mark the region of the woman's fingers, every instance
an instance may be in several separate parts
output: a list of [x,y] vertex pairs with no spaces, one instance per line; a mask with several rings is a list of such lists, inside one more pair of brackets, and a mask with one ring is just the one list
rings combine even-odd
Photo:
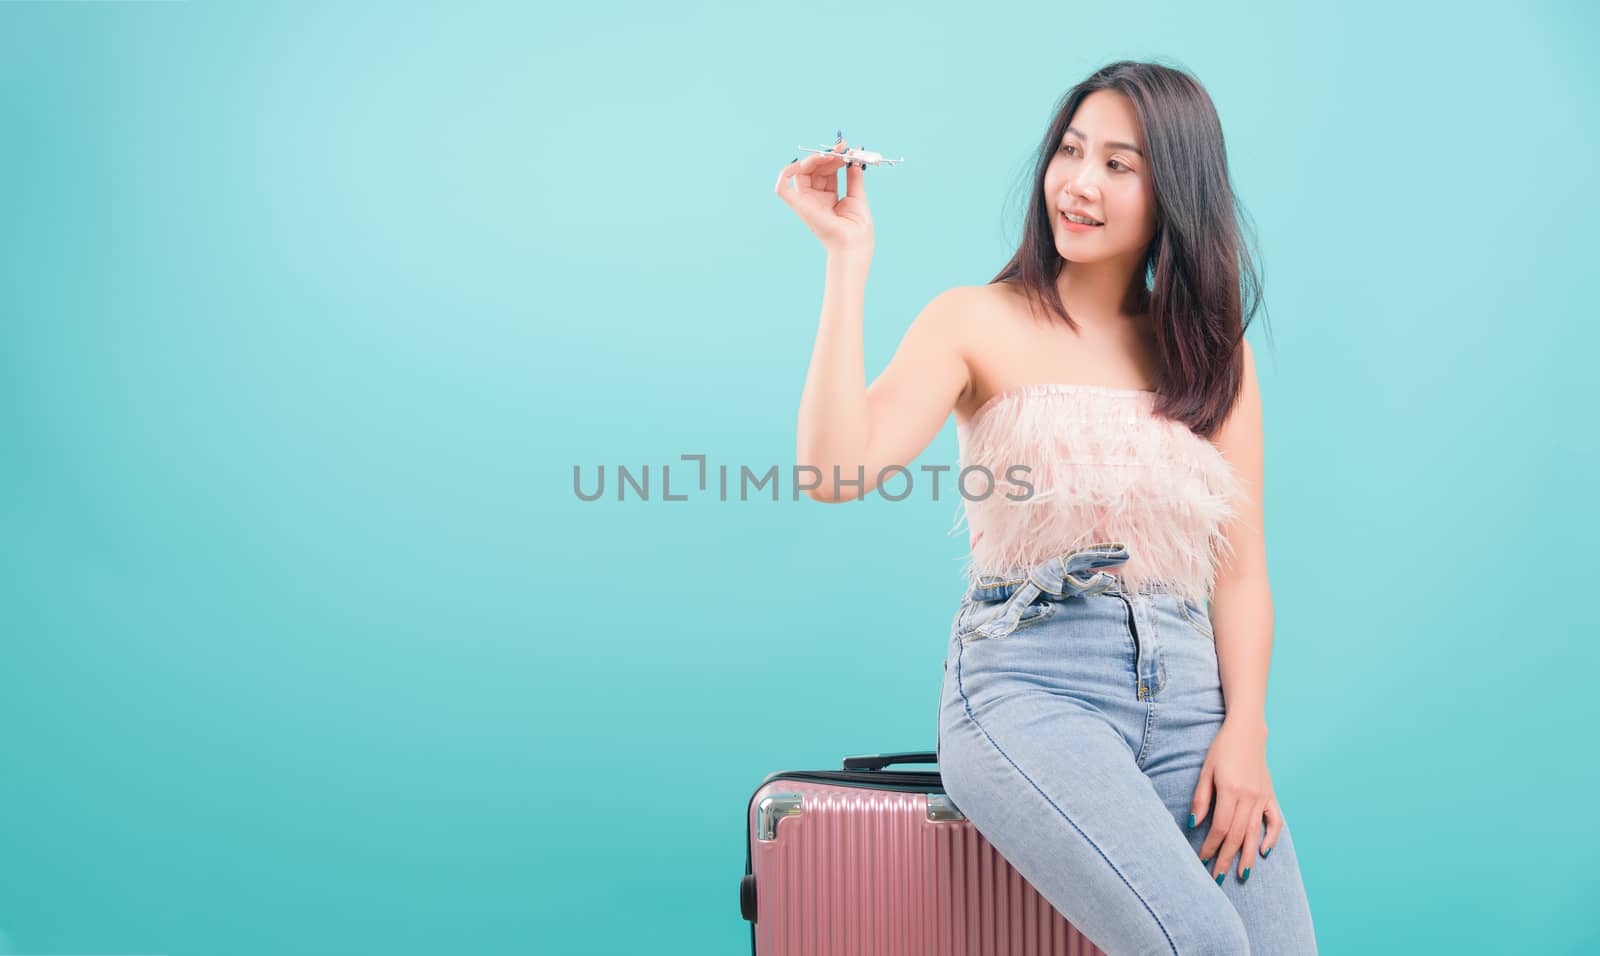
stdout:
[[870,250],[872,239],[872,223],[866,200],[862,173],[852,165],[847,169],[845,197],[839,197],[837,170],[848,162],[844,154],[850,147],[841,139],[830,150],[795,159],[780,172],[775,191],[829,249],[850,247]]
[[1225,790],[1218,792],[1211,814],[1211,826],[1200,852],[1203,861],[1208,867],[1212,878],[1216,879],[1230,867],[1240,841],[1237,837],[1238,815],[1241,803]]
[[835,146],[831,152],[809,153],[800,161],[800,168],[810,173],[818,173],[837,169],[842,162],[841,155],[847,147],[841,142]]
[[843,162],[842,155],[848,148],[847,143],[841,139],[829,152],[809,153],[792,161],[780,176],[780,180],[792,176],[819,176],[836,171]]
[[[1241,882],[1246,880],[1258,857],[1264,860],[1271,852],[1283,828],[1283,818],[1274,798],[1250,803],[1220,797],[1212,819],[1212,826],[1200,850],[1201,861],[1208,866],[1213,879],[1218,879],[1230,868],[1236,855],[1240,858],[1237,875]],[[1265,836],[1261,834],[1265,820]]]
[[827,188],[827,182],[819,182],[814,178],[833,173],[843,163],[840,154],[847,148],[843,140],[834,147],[833,153],[809,153],[792,161],[781,170],[774,191],[782,194],[787,181],[792,178],[803,177],[797,181],[797,186],[822,190]]
[[1263,818],[1267,802],[1264,800],[1257,804],[1253,812],[1245,816],[1244,838],[1241,850],[1240,868],[1238,872],[1239,878],[1242,882],[1248,879],[1249,872],[1255,863],[1257,850],[1261,840]]
[[[1187,826],[1192,829],[1205,821],[1212,802],[1212,782],[1211,763],[1209,758],[1202,768],[1199,780],[1191,799],[1190,812],[1191,821]],[[1207,853],[1201,853],[1202,857],[1206,857]]]
[[812,168],[815,174],[830,173],[838,169],[843,162],[842,155],[848,147],[844,142],[840,140],[830,152],[808,154],[807,161],[812,163]]
[[[1230,824],[1235,801],[1224,793],[1218,792],[1215,797],[1215,804],[1209,808],[1210,828],[1200,850],[1201,859],[1210,866],[1220,852]],[[1202,781],[1202,789],[1209,789],[1208,782]]]
[[1266,834],[1261,844],[1261,857],[1265,859],[1275,845],[1283,826],[1283,818],[1275,801],[1269,801],[1264,812],[1267,823]]
[[864,198],[864,168],[852,163],[846,170],[846,197],[860,199]]
[[[837,197],[837,171],[844,161],[839,153],[829,153],[813,154],[807,159],[812,165],[804,171],[809,175],[811,187],[820,192],[827,192]],[[843,150],[842,143],[836,149]]]
[[1248,831],[1250,806],[1244,801],[1235,801],[1232,815],[1218,814],[1217,820],[1228,820],[1227,833],[1221,844],[1221,851],[1213,862],[1212,876],[1220,884],[1242,846],[1244,841],[1243,836]]

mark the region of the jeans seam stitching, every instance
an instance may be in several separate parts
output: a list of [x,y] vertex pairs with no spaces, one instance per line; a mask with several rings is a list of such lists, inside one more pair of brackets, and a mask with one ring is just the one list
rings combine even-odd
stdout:
[[1164,668],[1163,649],[1164,644],[1160,630],[1158,619],[1161,615],[1154,613],[1156,605],[1152,604],[1151,622],[1151,629],[1153,633],[1154,652],[1155,660],[1157,664],[1156,687],[1150,696],[1154,697],[1158,696],[1164,688],[1166,683],[1166,677]]
[[1186,602],[1180,598],[1178,604],[1180,613],[1188,624],[1192,627],[1203,637],[1210,639],[1212,635],[1208,629],[1202,628],[1188,610]]
[[[1001,639],[1009,636],[1023,625],[1021,614],[1026,611],[1027,607],[1017,609],[1013,608],[1028,585],[1026,581],[1022,586],[1015,590],[1003,601],[1000,612],[992,618],[962,634],[957,634],[963,643],[982,632],[985,639]],[[1016,609],[1018,620],[1002,633],[985,632],[985,628],[1010,615]],[[1026,623],[1033,624],[1053,613],[1053,609],[1045,608]],[[1032,606],[1034,596],[1030,596],[1028,606]]]
[[1015,762],[994,739],[973,712],[970,699],[966,695],[962,678],[962,652],[958,647],[956,682],[968,720],[981,732],[986,740],[1034,789],[1098,854],[1141,903],[1161,930],[1174,954],[1178,952],[1175,944],[1165,925],[1145,898],[1091,837],[1047,794]]
[[[1018,631],[1042,622],[1054,615],[1054,609],[1043,609],[1038,613],[1026,618],[1020,618],[1016,624],[1002,634],[985,634],[981,639],[988,640],[999,640],[1011,637]],[[964,646],[977,642],[979,633],[990,621],[962,633],[958,633],[958,638]]]
[[1136,765],[1143,769],[1145,761],[1148,757],[1155,721],[1156,706],[1154,701],[1146,704],[1146,716],[1142,741],[1139,754],[1136,761]]

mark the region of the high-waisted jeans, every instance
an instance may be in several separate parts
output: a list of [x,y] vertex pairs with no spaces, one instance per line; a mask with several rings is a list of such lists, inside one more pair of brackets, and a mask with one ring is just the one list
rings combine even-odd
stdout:
[[1126,562],[1129,553],[1122,544],[1098,544],[1064,553],[1015,580],[984,578],[965,596],[951,627],[939,714],[938,763],[946,793],[980,833],[1055,909],[1110,956],[1141,954],[1300,956],[1317,952],[1312,919],[1287,822],[1267,859],[1257,857],[1247,881],[1239,882],[1237,855],[1219,885],[1198,854],[1214,819],[1209,815],[1192,830],[1185,827],[1204,759],[1225,715],[1216,651],[1205,610],[1158,586],[1125,591],[1120,577],[1097,570]]

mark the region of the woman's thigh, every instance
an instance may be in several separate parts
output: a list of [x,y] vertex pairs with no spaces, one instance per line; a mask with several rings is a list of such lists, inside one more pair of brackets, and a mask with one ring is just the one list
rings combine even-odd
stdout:
[[[1150,711],[1142,767],[1178,832],[1185,833],[1198,867],[1199,853],[1215,822],[1211,814],[1190,831],[1186,825],[1205,759],[1225,715],[1216,650],[1203,609],[1178,605],[1176,598],[1164,597],[1150,601],[1146,632],[1160,657],[1163,682],[1149,700]],[[1254,860],[1248,880],[1239,881],[1240,856],[1229,862],[1220,888],[1239,915],[1246,929],[1252,954],[1313,954],[1317,951],[1310,909],[1287,821],[1268,857]],[[1266,831],[1264,821],[1257,831],[1258,846]]]
[[939,765],[947,794],[987,841],[1070,922],[1108,953],[1245,953],[1248,948],[1246,928],[1226,892],[1209,877],[1193,846],[1138,762],[1148,731],[1149,708],[1140,698],[1140,673],[1155,673],[1147,650],[1142,657],[1124,599],[1105,594],[1056,602],[1002,637],[966,636],[960,619],[952,629],[939,722]]

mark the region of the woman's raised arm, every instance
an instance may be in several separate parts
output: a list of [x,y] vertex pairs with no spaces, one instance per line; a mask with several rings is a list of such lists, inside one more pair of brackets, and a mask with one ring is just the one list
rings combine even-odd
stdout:
[[[815,468],[819,474],[818,486],[807,491],[815,501],[840,502],[862,497],[876,487],[883,468],[906,465],[928,447],[969,385],[969,372],[960,331],[973,290],[968,287],[951,288],[935,297],[913,321],[887,368],[870,386],[866,386],[863,353],[863,302],[873,249],[873,227],[864,187],[864,169],[848,166],[846,196],[837,196],[837,172],[843,157],[823,152],[789,164],[781,173],[775,191],[814,232],[827,250],[826,281],[818,331],[800,403],[797,436],[797,465]],[[841,139],[835,151],[847,148]]]
[[907,465],[931,444],[968,386],[969,376],[959,333],[969,290],[960,286],[937,295],[914,320],[887,367],[869,387],[864,385],[862,300],[864,270],[847,262],[836,262],[830,257],[823,312],[800,406],[797,439],[797,465],[816,467],[820,475],[819,486],[807,493],[814,500],[835,503],[862,497],[875,488],[884,468]]

